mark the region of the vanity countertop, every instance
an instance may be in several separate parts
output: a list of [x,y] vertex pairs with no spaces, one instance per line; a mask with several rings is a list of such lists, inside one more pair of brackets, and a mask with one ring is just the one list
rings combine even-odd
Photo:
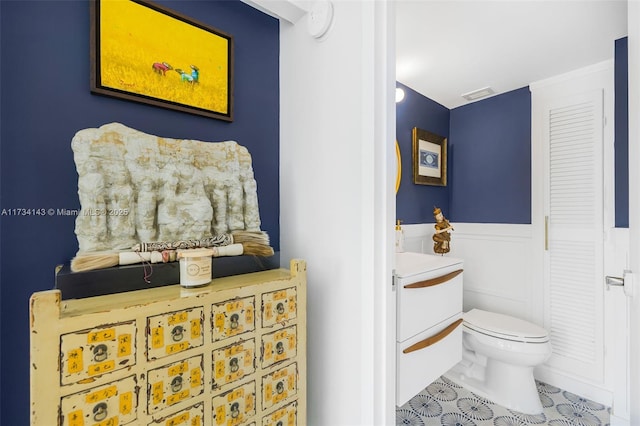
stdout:
[[396,262],[395,271],[397,276],[401,278],[409,277],[428,271],[432,271],[464,262],[461,259],[445,256],[411,252],[403,252],[401,253],[396,253]]

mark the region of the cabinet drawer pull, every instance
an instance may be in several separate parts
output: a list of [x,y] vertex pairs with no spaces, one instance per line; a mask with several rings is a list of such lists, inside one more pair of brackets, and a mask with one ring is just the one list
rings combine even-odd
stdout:
[[438,342],[448,336],[452,332],[464,321],[460,318],[435,335],[427,338],[408,347],[403,350],[405,354],[425,348],[430,346]]
[[404,288],[410,288],[408,289],[419,288],[423,288],[433,286],[447,282],[454,278],[463,272],[463,268],[458,270],[454,271],[445,275],[431,279],[426,280],[413,283],[405,285]]

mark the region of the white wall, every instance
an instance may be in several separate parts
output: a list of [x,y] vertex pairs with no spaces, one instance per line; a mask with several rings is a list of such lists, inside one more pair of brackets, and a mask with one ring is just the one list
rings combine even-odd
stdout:
[[[383,90],[392,91],[395,83],[393,41],[393,5],[382,5],[378,2],[338,2],[336,6],[336,20],[328,39],[318,44],[306,34],[303,19],[295,24],[281,23],[281,254],[285,268],[290,257],[304,258],[308,261],[309,277],[309,424],[393,424],[392,390],[394,373],[383,366],[394,364],[393,353],[383,348],[385,344],[393,348],[394,330],[381,331],[395,316],[386,285],[392,253],[390,239],[385,235],[392,227],[395,210],[388,191],[393,182],[384,182],[384,176],[390,176],[392,148],[384,139],[393,140],[395,124],[394,105],[379,97],[394,95]],[[629,1],[630,163],[640,161],[638,146],[638,94],[640,5],[635,0]],[[636,355],[632,360],[632,423],[640,420],[640,362]],[[631,220],[632,264],[640,270],[639,227]],[[242,0],[267,6],[282,3],[294,4],[291,21],[297,22],[302,1]],[[632,331],[632,354],[640,353],[637,326]],[[632,191],[630,198],[631,218],[638,209],[638,194]],[[640,185],[638,172],[631,168],[630,188]],[[635,324],[640,324],[640,299],[635,297]]]
[[[535,317],[535,299],[538,289],[532,278],[531,264],[532,246],[531,225],[502,224],[454,223],[454,230],[451,234],[451,251],[445,256],[464,258],[465,279],[463,285],[463,310],[467,311],[473,308],[478,308],[514,316],[541,324],[541,319]],[[434,254],[432,236],[434,231],[433,224],[404,225],[405,239],[405,250]]]
[[[543,325],[543,306],[542,282],[537,278],[533,261],[534,247],[539,246],[531,225],[504,224],[453,223],[451,250],[446,256],[462,258],[464,262],[465,277],[463,285],[463,308],[465,312],[473,308],[477,308],[509,315]],[[623,418],[628,417],[626,396],[623,392],[617,399],[612,389],[623,389],[626,385],[625,368],[617,368],[619,363],[627,363],[623,351],[627,350],[625,336],[615,334],[626,329],[620,326],[626,319],[626,309],[619,303],[625,303],[623,292],[614,290],[606,293],[607,308],[613,313],[605,328],[606,343],[611,350],[606,354],[605,363],[607,381],[603,383],[591,383],[542,366],[535,371],[536,378],[570,391],[608,405],[616,404],[616,413]],[[433,223],[403,225],[405,237],[404,247],[406,251],[434,254],[432,236],[434,232]],[[607,240],[608,274],[617,275],[625,268],[626,250],[628,238],[627,229],[611,229]]]
[[395,207],[393,192],[393,145],[395,126],[394,86],[395,82],[393,44],[388,38],[393,35],[391,5],[381,2],[334,1],[335,18],[328,36],[319,42],[308,35],[305,18],[293,24],[281,21],[280,100],[280,188],[281,234],[280,238],[282,266],[287,267],[290,258],[307,260],[308,282],[308,425],[368,425],[393,423],[393,342],[395,338],[395,314],[392,303],[391,276],[392,242],[388,235],[392,230]]

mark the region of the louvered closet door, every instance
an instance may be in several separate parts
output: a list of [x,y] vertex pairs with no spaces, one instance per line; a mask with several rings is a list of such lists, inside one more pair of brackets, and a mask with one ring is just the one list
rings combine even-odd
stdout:
[[546,324],[550,331],[553,354],[548,364],[565,372],[589,379],[601,381],[604,373],[603,364],[604,353],[603,338],[603,288],[602,279],[603,255],[603,90],[596,90],[587,93],[550,102],[545,110],[547,143],[548,178],[545,210],[547,215],[546,290],[547,303]]

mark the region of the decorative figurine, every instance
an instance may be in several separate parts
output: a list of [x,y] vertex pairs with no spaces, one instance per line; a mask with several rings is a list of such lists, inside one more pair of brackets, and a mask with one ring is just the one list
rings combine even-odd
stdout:
[[434,252],[442,255],[450,251],[450,243],[451,237],[449,231],[453,231],[454,229],[451,225],[445,218],[440,208],[435,207],[433,212],[436,223],[434,226],[435,232],[433,236],[434,246]]

